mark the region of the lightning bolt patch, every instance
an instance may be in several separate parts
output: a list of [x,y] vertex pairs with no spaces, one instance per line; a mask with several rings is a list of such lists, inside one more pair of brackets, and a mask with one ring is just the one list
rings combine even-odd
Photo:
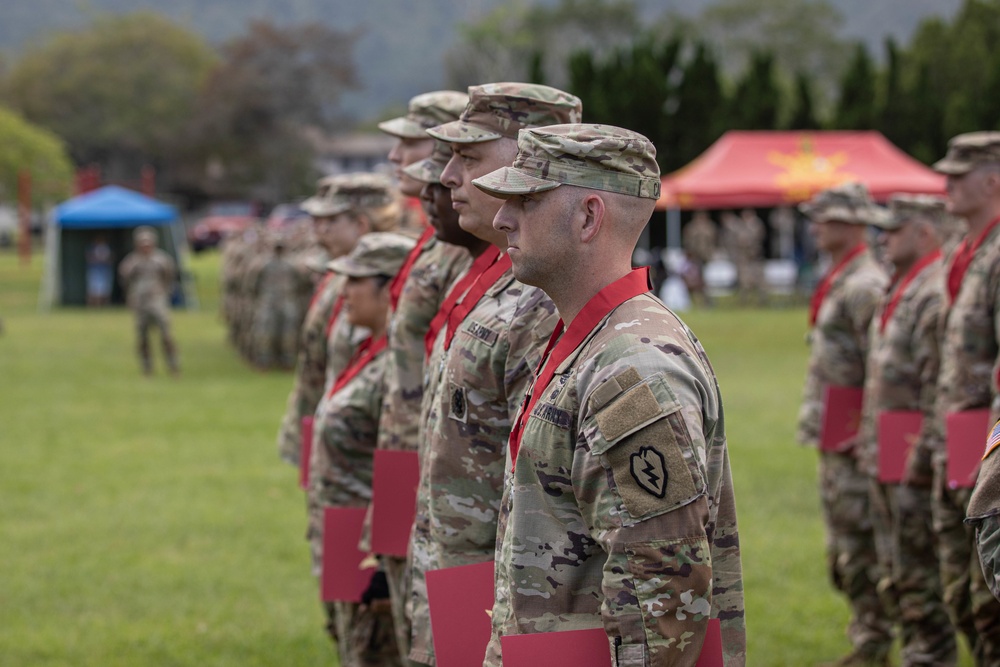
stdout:
[[630,473],[640,488],[654,496],[661,499],[665,496],[667,483],[667,470],[664,456],[654,448],[648,446],[644,446],[630,456]]

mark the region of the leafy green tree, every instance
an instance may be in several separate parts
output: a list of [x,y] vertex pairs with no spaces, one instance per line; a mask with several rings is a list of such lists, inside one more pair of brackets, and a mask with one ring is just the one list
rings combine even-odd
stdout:
[[791,113],[788,123],[788,130],[815,130],[821,128],[821,123],[817,120],[813,100],[813,93],[809,76],[802,72],[797,72],[795,79],[794,98],[792,105]]
[[841,81],[839,97],[832,121],[834,128],[861,130],[874,129],[876,122],[876,77],[874,67],[867,50],[863,44],[859,43],[855,46],[852,58]]
[[0,200],[15,202],[18,196],[18,180],[21,172],[25,171],[31,175],[33,203],[37,205],[58,201],[69,194],[73,175],[73,169],[63,142],[51,132],[30,123],[14,112],[0,107]]
[[743,76],[736,84],[734,92],[729,101],[729,114],[730,126],[734,129],[765,130],[777,129],[781,95],[775,73],[773,54],[769,52],[758,52],[753,55],[748,69]]
[[[211,73],[190,125],[193,146],[188,157],[199,186],[215,194],[250,195],[274,202],[311,188],[315,176],[312,165],[315,152],[308,137],[335,132],[344,121],[338,101],[344,92],[357,86],[352,51],[357,36],[315,23],[285,27],[259,21],[251,24],[247,33],[223,45],[221,64]],[[207,179],[199,168],[212,164]]]
[[664,166],[671,170],[683,166],[699,155],[720,137],[726,126],[727,99],[723,90],[718,64],[712,50],[706,43],[699,41],[694,47],[693,56],[680,68],[683,75],[678,84],[671,104],[668,104],[668,118],[671,140],[667,144],[672,148],[671,154],[661,156]]
[[99,16],[89,28],[76,32],[63,33],[35,47],[11,67],[4,87],[9,104],[31,121],[50,130],[66,140],[71,156],[79,163],[101,162],[108,174],[123,169],[133,178],[143,162],[169,162],[174,156],[203,81],[216,59],[202,39],[159,15],[147,11],[120,16]]
[[[583,50],[592,51],[596,57],[604,57],[615,49],[629,44],[640,31],[640,22],[635,0],[560,0],[555,4],[537,4],[525,2],[501,3],[477,23],[461,26],[457,43],[445,56],[448,86],[457,89],[492,81],[542,80],[557,88],[568,88],[570,75],[565,67],[574,53]],[[545,53],[544,63],[534,63],[538,53]],[[538,64],[545,66],[533,71]]]

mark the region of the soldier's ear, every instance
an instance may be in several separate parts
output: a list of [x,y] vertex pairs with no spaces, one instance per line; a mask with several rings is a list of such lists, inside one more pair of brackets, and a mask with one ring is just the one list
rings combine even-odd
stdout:
[[605,203],[599,195],[595,194],[587,194],[581,202],[580,207],[584,215],[584,220],[580,232],[580,240],[584,243],[589,243],[596,238],[604,224],[606,211]]

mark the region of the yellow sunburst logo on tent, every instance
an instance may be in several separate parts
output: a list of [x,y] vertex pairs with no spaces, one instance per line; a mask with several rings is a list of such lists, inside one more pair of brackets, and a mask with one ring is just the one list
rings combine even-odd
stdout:
[[855,174],[839,169],[848,162],[848,155],[843,151],[827,154],[816,152],[810,138],[803,138],[798,151],[793,153],[784,153],[777,151],[769,151],[767,158],[769,162],[785,170],[785,172],[777,174],[774,179],[775,184],[784,191],[785,198],[792,202],[805,201],[820,191],[858,178]]

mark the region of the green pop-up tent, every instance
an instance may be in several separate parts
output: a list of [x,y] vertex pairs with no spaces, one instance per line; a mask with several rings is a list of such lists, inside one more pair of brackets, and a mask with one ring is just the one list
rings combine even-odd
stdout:
[[[86,248],[99,237],[103,237],[112,250],[116,264],[133,249],[132,233],[135,227],[146,225],[157,227],[160,247],[174,258],[184,274],[181,264],[184,238],[176,211],[174,207],[122,187],[109,185],[67,200],[55,208],[46,233],[45,270],[40,305],[45,308],[54,304],[69,305],[82,305],[86,303]],[[123,303],[124,295],[116,277],[112,295],[112,303]],[[181,305],[191,304],[182,288],[174,301]]]

